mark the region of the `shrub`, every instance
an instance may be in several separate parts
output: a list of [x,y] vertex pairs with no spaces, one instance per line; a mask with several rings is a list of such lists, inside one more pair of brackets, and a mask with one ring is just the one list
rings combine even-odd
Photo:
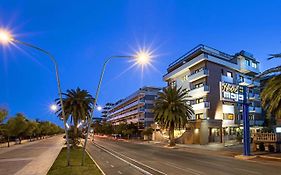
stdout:
[[269,152],[274,152],[275,150],[274,146],[272,145],[268,145],[268,148]]

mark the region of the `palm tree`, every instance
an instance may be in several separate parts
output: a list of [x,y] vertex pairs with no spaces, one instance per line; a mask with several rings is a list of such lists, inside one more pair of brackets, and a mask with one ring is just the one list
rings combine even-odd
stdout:
[[[273,77],[267,82],[267,83],[264,89],[261,94],[262,100],[262,106],[270,113],[275,115],[276,117],[281,118],[281,79],[281,74],[278,75]],[[277,95],[278,94],[280,95]]]
[[[266,70],[257,76],[256,79],[259,79],[273,74],[275,75],[271,78],[269,80],[265,86],[261,94],[262,104],[263,108],[267,110],[269,113],[274,115],[278,118],[281,118],[281,96],[277,94],[281,94],[281,65],[278,66],[274,67],[267,70]],[[281,53],[279,54],[270,54],[270,57],[267,59],[269,60],[275,58],[281,58]]]
[[182,90],[181,88],[177,89],[176,87],[170,87],[170,86],[164,89],[163,88],[163,92],[160,92],[158,98],[156,99],[154,108],[155,120],[157,122],[166,129],[169,129],[170,146],[174,146],[175,145],[174,134],[174,129],[184,127],[190,117],[191,118],[194,114],[194,112],[192,108],[187,102],[188,102],[187,97],[187,92]]
[[[269,113],[274,115],[279,118],[281,118],[281,72],[281,65],[278,66],[274,67],[266,70],[257,76],[256,79],[260,79],[270,75],[275,74],[276,75],[271,78],[270,78],[266,85],[261,94],[262,104],[263,108],[267,110]],[[275,58],[281,58],[281,53],[279,54],[270,54],[270,57],[267,59],[269,60]]]
[[[73,123],[74,127],[73,134],[74,138],[73,142],[75,147],[77,141],[78,125],[82,120],[86,121],[90,116],[91,112],[91,107],[93,104],[94,100],[93,98],[87,90],[82,90],[79,88],[75,89],[77,90],[71,89],[66,91],[68,92],[64,93],[63,94],[63,102],[67,120],[68,120],[70,116],[70,122]],[[61,106],[57,113],[60,118],[62,115],[61,110]],[[60,103],[58,98],[57,103],[60,107]]]

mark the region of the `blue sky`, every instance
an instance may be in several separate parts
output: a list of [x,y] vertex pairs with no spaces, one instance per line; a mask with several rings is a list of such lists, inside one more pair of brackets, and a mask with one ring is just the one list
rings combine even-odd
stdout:
[[[149,48],[154,51],[153,67],[146,67],[142,74],[141,67],[135,67],[125,72],[133,63],[126,60],[113,60],[107,68],[103,85],[101,91],[100,104],[110,101],[115,101],[128,95],[144,85],[163,86],[162,75],[166,73],[167,65],[200,43],[205,44],[231,54],[235,53],[243,49],[253,53],[261,63],[261,70],[280,64],[281,60],[266,61],[268,53],[281,53],[281,1],[244,1],[240,0],[218,1],[197,0],[192,1],[168,0],[148,0],[64,1],[50,0],[46,1],[30,0],[0,0],[0,27],[12,30],[15,37],[21,40],[35,44],[51,52],[58,59],[63,90],[79,87],[87,90],[94,94],[102,64],[106,57],[114,55],[131,55],[140,48]],[[57,93],[54,70],[52,64],[46,56],[33,50],[20,46],[0,46],[0,106],[9,107],[11,117],[17,112],[23,112],[29,117],[58,122],[57,118],[49,111],[49,106],[56,97]]]

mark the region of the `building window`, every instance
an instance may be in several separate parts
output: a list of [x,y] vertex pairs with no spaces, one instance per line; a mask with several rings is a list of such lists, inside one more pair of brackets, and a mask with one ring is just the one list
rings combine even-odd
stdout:
[[224,74],[224,70],[222,68],[221,70],[221,74],[223,75]]
[[226,120],[233,120],[234,118],[234,114],[230,113],[223,113],[223,119]]
[[250,66],[250,60],[249,59],[245,59],[246,65]]
[[240,82],[244,82],[244,77],[240,75],[239,76],[239,80]]
[[188,75],[184,75],[182,79],[184,81],[186,81],[188,79]]
[[195,115],[196,117],[196,119],[204,119],[204,114],[202,113],[197,114]]
[[257,63],[253,62],[252,65],[253,68],[257,68]]
[[204,102],[204,99],[202,98],[198,98],[200,99],[196,99],[196,104]]
[[175,87],[176,85],[176,81],[173,81],[170,83],[171,87]]
[[233,76],[232,72],[227,71],[227,77],[233,77]]
[[198,83],[200,84],[195,84],[194,87],[195,89],[198,88],[202,87],[204,84],[202,83]]

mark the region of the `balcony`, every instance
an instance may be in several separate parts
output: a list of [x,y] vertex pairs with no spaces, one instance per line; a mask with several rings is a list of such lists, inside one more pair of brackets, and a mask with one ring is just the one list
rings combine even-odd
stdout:
[[260,95],[259,94],[249,93],[248,99],[251,100],[256,101],[260,101]]
[[221,78],[222,82],[233,83],[233,78],[231,77],[222,75]]
[[204,86],[196,88],[191,89],[188,94],[189,95],[191,96],[191,99],[193,99],[205,96],[208,92],[209,94],[209,86],[205,85]]
[[193,110],[197,110],[208,109],[210,108],[210,103],[208,102],[203,102],[201,103],[200,103],[192,105]]
[[[249,106],[249,113],[261,113],[262,111],[261,107],[257,107]],[[243,112],[243,109],[240,109],[240,112]]]
[[243,78],[245,79],[239,80],[239,85],[244,86],[251,86],[249,87],[255,86],[259,87],[260,86],[260,82],[256,81],[252,81],[252,80],[248,78]]
[[257,107],[249,106],[249,112],[254,113],[261,113],[262,111],[261,107]]
[[208,69],[203,69],[199,71],[200,72],[193,73],[188,76],[188,81],[191,82],[195,81],[201,78],[205,77],[209,75],[209,73]]

